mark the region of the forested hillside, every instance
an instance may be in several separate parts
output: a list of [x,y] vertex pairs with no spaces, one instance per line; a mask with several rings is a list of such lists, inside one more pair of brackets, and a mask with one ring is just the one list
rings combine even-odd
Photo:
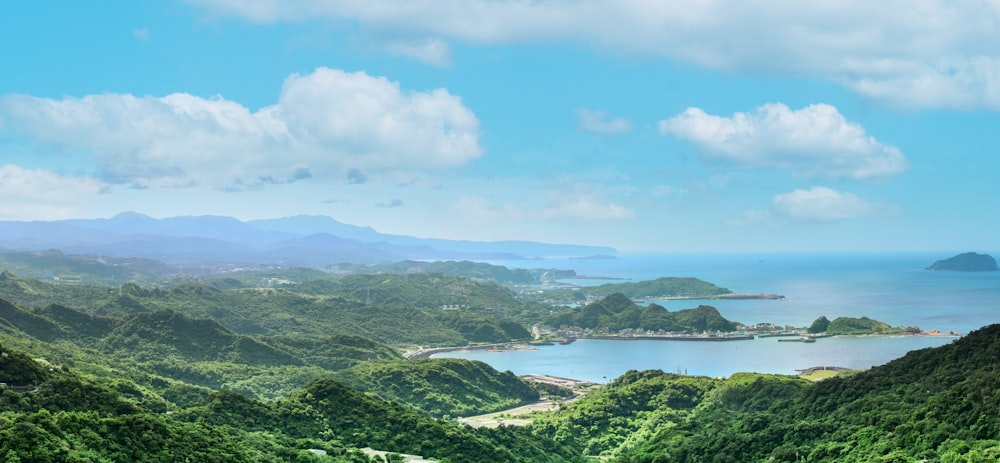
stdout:
[[[472,430],[447,419],[501,410],[538,399],[538,391],[521,379],[478,362],[439,359],[404,361],[395,345],[428,341],[460,343],[528,338],[527,330],[498,303],[518,304],[508,291],[490,283],[437,274],[357,276],[311,293],[282,288],[250,287],[236,279],[207,283],[183,278],[166,287],[124,284],[117,288],[46,283],[5,273],[0,276],[0,402],[0,461],[163,461],[180,454],[203,461],[368,461],[356,448],[365,447],[422,455],[444,462],[488,461],[535,462],[585,461],[583,455],[602,455],[613,461],[635,463],[679,461],[960,462],[997,461],[1000,450],[1000,325],[985,327],[943,347],[912,352],[881,367],[815,383],[789,376],[740,373],[725,379],[672,375],[657,371],[631,372],[549,414],[537,416],[531,426]],[[624,294],[613,294],[580,307],[559,310],[547,316],[550,323],[609,330],[729,331],[734,325],[709,306],[671,312],[655,304],[640,307]],[[883,324],[867,318],[822,320],[813,329],[885,332]],[[436,304],[462,297],[469,305]]]
[[573,288],[565,288],[549,290],[528,298],[534,300],[555,303],[561,303],[606,297],[615,294],[622,294],[632,299],[650,299],[671,297],[700,298],[711,298],[734,294],[730,290],[695,278],[685,277],[662,277],[657,279],[632,282],[609,283],[593,286],[584,286]]
[[53,284],[20,277],[5,271],[0,277],[0,298],[31,308],[43,310],[53,304],[72,308],[87,315],[124,317],[140,313],[169,310],[194,318],[210,319],[239,335],[320,337],[334,335],[360,335],[383,343],[433,345],[460,345],[470,342],[503,342],[530,338],[519,316],[523,312],[544,310],[517,301],[509,291],[492,282],[481,282],[438,274],[404,275],[362,275],[345,277],[341,280],[316,280],[289,287],[247,287],[236,281],[215,281],[219,285],[197,281],[181,281],[173,287],[145,286],[127,283],[115,288],[94,286]]
[[411,408],[376,398],[330,380],[317,380],[296,394],[273,403],[263,403],[226,390],[214,392],[196,405],[166,415],[150,393],[123,381],[84,378],[70,368],[42,365],[25,354],[0,343],[0,457],[5,462],[101,462],[108,461],[137,462],[172,461],[181,456],[191,461],[220,462],[370,462],[357,448],[368,447],[402,453],[419,454],[445,462],[489,461],[504,462],[582,462],[580,455],[548,439],[522,430],[475,430],[424,416]]
[[498,373],[491,367],[482,362],[453,359],[422,359],[411,361],[387,362],[368,362],[336,373],[331,377],[360,391],[371,392],[389,400],[414,405],[434,416],[458,417],[483,414],[513,408],[539,399],[539,392],[510,372]]
[[615,455],[616,462],[639,463],[685,461],[742,462],[800,461],[819,462],[906,462],[929,461],[954,462],[993,462],[1000,458],[1000,325],[993,325],[974,332],[944,347],[915,351],[885,365],[851,375],[829,379],[814,384],[795,378],[771,375],[737,374],[728,379],[691,378],[656,372],[629,372],[606,387],[533,424],[534,432],[564,442],[587,453]]
[[551,326],[565,326],[613,332],[625,329],[634,329],[646,331],[687,332],[720,331],[727,332],[736,330],[736,323],[725,319],[714,307],[702,305],[696,308],[679,310],[672,312],[657,304],[642,306],[635,303],[628,297],[619,292],[580,307],[564,309],[549,317],[544,321]]

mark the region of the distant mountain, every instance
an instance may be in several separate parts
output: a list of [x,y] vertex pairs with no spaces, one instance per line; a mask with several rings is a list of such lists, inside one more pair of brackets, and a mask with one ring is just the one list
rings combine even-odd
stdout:
[[996,261],[992,256],[985,254],[979,254],[972,252],[966,252],[947,259],[937,261],[927,268],[927,270],[962,271],[997,271],[998,267]]
[[345,224],[325,216],[301,216],[244,222],[231,217],[215,216],[187,216],[158,219],[134,212],[126,212],[107,219],[80,219],[56,221],[0,221],[0,249],[15,251],[40,251],[56,249],[68,254],[153,259],[174,265],[254,264],[314,267],[342,263],[385,263],[406,260],[462,260],[532,259],[546,257],[575,257],[599,254],[617,254],[615,249],[602,247],[517,241],[484,242],[431,239],[380,233],[371,228]]

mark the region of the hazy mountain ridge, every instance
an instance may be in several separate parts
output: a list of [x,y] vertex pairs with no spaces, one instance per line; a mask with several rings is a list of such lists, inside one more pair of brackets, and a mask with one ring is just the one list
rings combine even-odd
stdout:
[[78,219],[55,221],[0,221],[0,248],[22,251],[59,250],[66,253],[154,259],[175,265],[222,263],[240,264],[245,263],[305,266],[320,266],[344,262],[367,263],[384,263],[409,259],[426,260],[471,259],[518,259],[557,256],[561,257],[600,254],[617,254],[616,250],[606,247],[514,241],[490,242],[458,241],[383,234],[371,228],[345,224],[324,216],[301,216],[244,222],[231,217],[215,216],[187,216],[158,219],[131,212],[104,219]]

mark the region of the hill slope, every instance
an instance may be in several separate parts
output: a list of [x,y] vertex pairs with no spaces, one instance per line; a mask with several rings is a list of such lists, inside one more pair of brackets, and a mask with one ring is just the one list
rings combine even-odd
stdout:
[[548,318],[545,322],[551,326],[566,326],[597,330],[619,331],[625,329],[632,329],[645,331],[688,332],[719,331],[727,332],[736,330],[736,324],[722,317],[714,307],[704,305],[694,308],[670,312],[665,308],[656,304],[641,307],[623,294],[616,293],[578,308],[566,309]]
[[365,363],[336,373],[333,378],[361,391],[371,392],[389,400],[413,405],[435,416],[448,415],[452,417],[476,415],[512,408],[539,399],[539,394],[531,386],[510,372],[499,372],[483,362],[454,359],[424,359],[416,361]]
[[[539,423],[536,431],[549,436],[571,436],[574,429],[590,429],[585,439],[572,442],[579,448],[618,454],[617,462],[701,461],[711,455],[711,461],[732,462],[798,461],[825,462],[996,461],[1000,456],[1000,362],[1000,324],[975,331],[947,346],[910,352],[906,356],[871,370],[810,384],[794,378],[763,375],[737,375],[725,380],[673,378],[660,372],[630,373],[615,381],[600,395],[585,398]],[[656,384],[656,400],[649,400],[647,391]],[[684,386],[683,380],[698,387]],[[671,398],[684,400],[670,404]]]

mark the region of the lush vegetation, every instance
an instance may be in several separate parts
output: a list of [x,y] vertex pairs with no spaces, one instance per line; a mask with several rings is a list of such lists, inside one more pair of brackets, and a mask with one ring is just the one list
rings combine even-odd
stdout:
[[161,280],[176,274],[176,270],[163,263],[147,259],[110,257],[94,255],[66,255],[57,250],[42,251],[0,252],[0,268],[30,278],[74,284],[86,284],[114,286],[127,281],[152,282]]
[[539,399],[539,391],[510,372],[500,373],[482,362],[453,359],[422,359],[413,361],[391,362],[370,362],[337,372],[333,378],[358,390],[374,393],[389,400],[413,405],[435,416],[457,417],[483,414],[516,407]]
[[622,294],[633,299],[651,299],[673,297],[698,298],[708,298],[729,295],[733,294],[730,290],[695,278],[683,277],[664,277],[658,279],[635,282],[609,283],[595,286],[589,286],[551,290],[535,296],[531,299],[553,302],[558,301],[564,302],[585,300],[605,297],[615,294]]
[[826,332],[830,324],[830,320],[825,316],[820,316],[808,327],[807,332],[810,333],[821,333]]
[[591,394],[553,414],[536,420],[535,432],[569,444],[588,453],[601,453],[617,456],[613,461],[633,463],[687,461],[751,462],[794,461],[825,462],[992,462],[1000,458],[1000,392],[1000,325],[993,325],[972,333],[948,346],[911,352],[900,359],[867,371],[826,379],[816,383],[786,376],[738,374],[728,379],[689,378],[657,372],[629,372],[599,392]]
[[[274,400],[290,395],[318,378],[331,377],[335,371],[347,369],[339,377],[362,390],[374,392],[388,399],[414,406],[436,416],[458,416],[496,411],[537,399],[538,395],[529,385],[508,372],[501,373],[482,363],[453,360],[401,362],[402,356],[392,347],[355,335],[337,335],[320,337],[258,336],[238,335],[211,319],[193,319],[171,309],[137,313],[121,317],[92,316],[63,306],[54,305],[35,311],[24,310],[0,299],[0,327],[6,327],[9,333],[60,344],[71,349],[80,361],[92,363],[84,349],[100,354],[98,362],[118,371],[128,364],[134,369],[132,380],[164,396],[169,407],[181,407],[202,399],[206,393],[191,390],[191,386],[214,390],[225,388],[257,399]],[[482,326],[499,327],[489,332],[502,341],[515,336],[526,338],[528,334],[520,325],[504,320],[475,321],[466,318],[481,316],[454,313],[456,329],[474,331]],[[180,382],[188,387],[178,390]],[[470,332],[470,336],[486,336]],[[109,377],[122,375],[112,372]]]
[[398,263],[373,265],[353,264],[337,264],[327,268],[335,273],[362,274],[397,274],[438,273],[458,277],[492,281],[505,285],[527,285],[539,283],[541,279],[570,278],[576,277],[576,272],[572,270],[548,269],[513,269],[501,266],[478,262],[464,261],[437,261],[433,262],[415,261],[403,261]]
[[275,336],[320,337],[335,335],[360,335],[383,343],[433,345],[461,345],[471,342],[500,342],[529,338],[527,331],[515,316],[527,310],[541,311],[516,300],[510,292],[494,283],[480,282],[437,274],[429,275],[362,275],[345,277],[341,280],[317,280],[292,287],[245,287],[237,281],[225,280],[210,283],[182,280],[174,287],[146,287],[128,283],[116,288],[75,285],[62,285],[21,278],[6,272],[0,275],[0,298],[25,306],[43,309],[53,304],[72,308],[87,315],[103,317],[126,317],[141,313],[171,311],[188,317],[213,320],[235,334],[247,336]]
[[856,318],[850,317],[837,317],[829,323],[825,331],[830,334],[849,335],[878,334],[887,334],[901,331],[899,329],[894,329],[888,324],[865,317]]
[[696,308],[671,312],[657,304],[642,306],[635,303],[628,297],[619,292],[580,307],[565,309],[549,317],[546,321],[548,325],[557,327],[561,326],[578,327],[593,330],[615,332],[625,329],[672,332],[736,331],[736,323],[723,318],[714,307],[702,305]]
[[[540,309],[486,278],[470,280],[440,273],[327,277],[321,272],[301,271],[295,284],[269,279],[252,284],[239,277],[207,281],[178,277],[163,284],[106,286],[64,285],[0,273],[0,414],[0,461],[167,462],[182,456],[193,461],[308,461],[367,462],[359,447],[415,454],[445,462],[575,462],[598,453],[618,462],[641,463],[684,461],[755,462],[784,461],[849,462],[976,462],[1000,460],[1000,325],[986,327],[942,348],[918,350],[884,366],[813,383],[796,377],[744,373],[723,380],[635,370],[549,414],[537,416],[531,426],[473,430],[443,418],[495,411],[537,399],[538,391],[508,372],[498,372],[483,363],[458,360],[404,361],[393,345],[508,341],[529,337],[523,322],[531,318],[598,330],[729,331],[736,327],[709,306],[671,312],[657,305],[639,306],[626,294],[614,293],[576,308]],[[865,318],[819,318],[809,331],[845,334],[892,333],[899,329]]]
[[[127,382],[84,378],[64,367],[47,368],[22,353],[0,346],[0,393],[0,456],[4,461],[45,462],[125,462],[174,461],[177,457],[208,462],[303,461],[369,462],[356,448],[366,447],[428,456],[443,462],[487,461],[508,462],[553,462],[582,461],[575,452],[550,440],[521,430],[475,430],[424,416],[413,409],[359,392],[333,380],[317,380],[290,397],[267,404],[227,390],[216,391],[194,406],[184,408],[168,415],[162,413],[162,403],[147,397],[148,392]],[[9,384],[30,379],[37,382],[28,391]]]

